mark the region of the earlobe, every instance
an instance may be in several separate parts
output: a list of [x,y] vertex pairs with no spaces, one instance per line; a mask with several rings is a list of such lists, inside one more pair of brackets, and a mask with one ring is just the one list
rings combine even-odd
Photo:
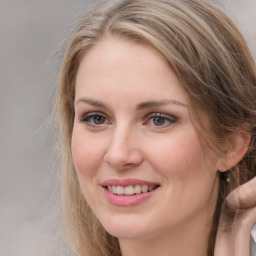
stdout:
[[250,144],[251,136],[247,133],[243,131],[240,131],[228,138],[225,144],[225,148],[223,152],[223,155],[219,160],[217,164],[218,165],[217,167],[220,172],[225,172],[240,162],[248,150],[249,144]]

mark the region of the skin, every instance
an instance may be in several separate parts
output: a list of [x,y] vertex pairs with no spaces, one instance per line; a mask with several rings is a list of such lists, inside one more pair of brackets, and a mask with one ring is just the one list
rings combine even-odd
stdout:
[[[208,150],[206,154],[197,131],[194,127],[190,118],[188,106],[188,97],[166,61],[157,51],[149,47],[109,37],[92,48],[83,58],[80,64],[76,80],[75,115],[72,139],[72,155],[84,196],[99,220],[108,232],[114,236],[118,237],[123,256],[150,255],[170,256],[187,255],[206,256],[207,242],[217,196],[218,186],[217,170],[226,170],[224,155],[212,153]],[[113,205],[106,199],[102,185],[104,181],[111,178],[120,179],[133,178],[153,182],[161,185],[150,198],[138,205],[129,207],[122,207]],[[204,123],[209,126],[207,118],[202,115]],[[153,116],[162,112],[160,120]]]
[[[256,178],[255,178],[231,192],[227,199],[227,203],[223,207],[219,225],[218,232],[216,240],[215,251],[214,256],[220,256],[224,255],[231,256],[250,256],[250,234],[253,227],[256,222]],[[229,213],[228,208],[237,209],[237,214],[235,219],[231,217]]]

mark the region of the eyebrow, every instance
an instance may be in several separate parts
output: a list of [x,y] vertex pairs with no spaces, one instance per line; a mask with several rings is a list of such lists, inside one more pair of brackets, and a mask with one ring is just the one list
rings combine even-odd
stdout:
[[[173,104],[184,107],[187,107],[187,105],[183,103],[176,100],[166,99],[162,100],[158,100],[148,101],[140,103],[136,106],[136,110],[141,110],[149,108],[164,106],[166,105]],[[79,98],[78,100],[73,103],[76,104],[83,102],[81,103],[86,103],[93,106],[103,108],[109,109],[112,108],[108,105],[100,101],[90,98],[82,97],[84,98]]]
[[74,104],[82,103],[80,102],[86,103],[93,106],[102,108],[111,109],[109,108],[111,107],[106,104],[100,101],[90,98],[82,97],[84,98],[79,98],[76,102],[75,100]]
[[166,99],[165,100],[155,101],[151,101],[143,102],[137,105],[136,109],[139,110],[145,109],[148,108],[158,107],[167,105],[172,104],[179,105],[177,106],[187,107],[187,105],[183,103],[176,100]]

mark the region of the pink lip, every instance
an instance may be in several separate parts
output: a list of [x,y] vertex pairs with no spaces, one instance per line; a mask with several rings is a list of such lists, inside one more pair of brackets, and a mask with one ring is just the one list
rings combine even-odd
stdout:
[[126,195],[128,196],[122,195],[117,195],[112,193],[106,188],[104,188],[105,195],[108,201],[113,204],[117,206],[121,206],[125,207],[138,205],[140,204],[151,197],[156,191],[158,188],[155,189],[149,192],[131,195]]
[[157,183],[155,183],[141,180],[137,179],[125,179],[121,180],[115,179],[111,179],[104,181],[101,185],[105,187],[109,185],[112,186],[122,186],[126,187],[124,186],[135,185],[160,185]]
[[133,185],[131,186],[138,185],[159,185],[158,183],[154,183],[152,182],[135,179],[126,179],[122,180],[114,179],[105,180],[102,184],[106,198],[109,202],[117,206],[133,206],[141,204],[143,202],[148,199],[156,192],[158,188],[155,189],[149,192],[136,194],[132,195],[117,195],[110,192],[106,187],[109,186],[124,186],[122,187]]

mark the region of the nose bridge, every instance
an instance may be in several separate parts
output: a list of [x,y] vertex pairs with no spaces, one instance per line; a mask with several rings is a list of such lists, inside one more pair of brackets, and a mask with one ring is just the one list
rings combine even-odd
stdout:
[[131,141],[132,133],[133,133],[131,128],[127,125],[122,125],[120,124],[114,128],[111,140],[110,147],[112,147],[114,149],[116,148],[122,151],[127,151],[129,146],[128,143],[129,138]]
[[127,124],[123,123],[116,125],[113,129],[110,140],[109,145],[104,158],[106,162],[114,168],[120,170],[124,168],[138,165],[142,159],[141,154],[137,145],[135,141],[136,134],[136,130]]

